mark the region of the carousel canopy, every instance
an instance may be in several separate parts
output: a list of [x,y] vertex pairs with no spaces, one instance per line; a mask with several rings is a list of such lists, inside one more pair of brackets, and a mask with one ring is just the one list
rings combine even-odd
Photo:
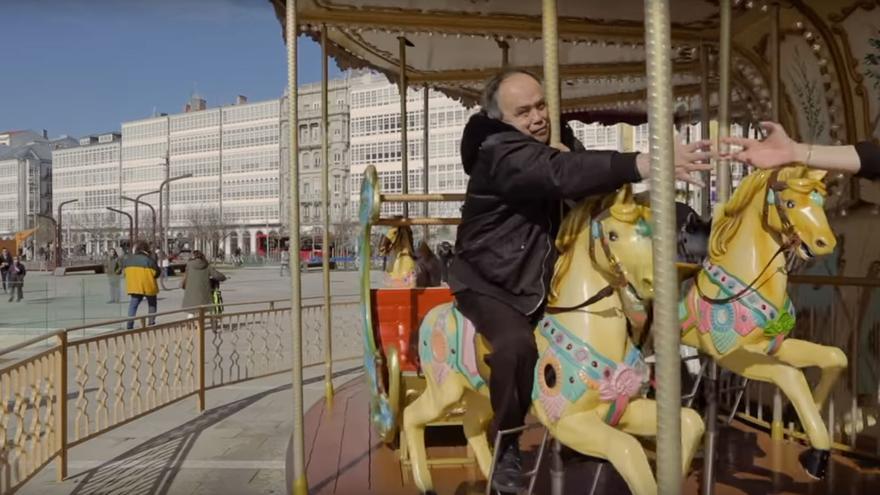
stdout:
[[[505,50],[509,66],[533,69],[540,76],[543,63],[541,1],[533,0],[298,0],[298,32],[318,39],[322,26],[326,26],[329,52],[343,68],[370,68],[398,78],[401,36],[407,40],[406,71],[410,85],[427,84],[470,105],[476,104],[482,83],[501,67]],[[852,0],[780,0],[781,89],[780,119],[798,138],[818,143],[850,142],[880,135],[880,11],[878,3]],[[563,112],[585,121],[645,121],[645,89],[644,8],[642,0],[558,0],[558,39]],[[700,85],[704,78],[710,89],[710,108],[716,104],[720,12],[718,0],[670,0],[674,91],[677,119],[697,119],[701,108]],[[731,118],[751,120],[770,118],[770,34],[775,2],[767,0],[732,0]],[[284,30],[285,0],[271,0]],[[707,69],[700,64],[700,48],[705,47],[710,59]]]
[[[413,85],[427,84],[471,106],[477,102],[482,83],[502,67],[505,51],[509,66],[529,69],[540,76],[543,63],[541,1],[478,0],[407,1],[403,0],[299,0],[298,4],[299,32],[318,39],[323,25],[327,27],[330,53],[343,68],[372,68],[396,79],[400,63],[400,37],[407,39],[406,68],[408,82]],[[645,93],[646,84],[643,21],[644,8],[642,1],[562,0],[558,2],[559,61],[564,113],[588,121],[639,123],[646,120]],[[673,47],[669,55],[673,63],[673,80],[677,119],[697,119],[700,111],[700,84],[704,73],[699,60],[699,47],[704,45],[715,60],[719,15],[717,0],[672,0]],[[745,119],[758,118],[767,112],[769,93],[765,76],[747,56],[735,54],[734,61],[742,70],[734,71],[732,98],[733,116]],[[736,25],[758,22],[764,13],[743,3],[733,10]],[[285,0],[272,0],[283,27]],[[717,77],[713,71],[705,75],[712,91],[716,89]]]

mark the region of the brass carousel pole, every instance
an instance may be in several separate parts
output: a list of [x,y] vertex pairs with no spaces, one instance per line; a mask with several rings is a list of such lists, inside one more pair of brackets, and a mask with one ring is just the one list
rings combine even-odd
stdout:
[[[729,112],[731,29],[731,7],[730,0],[720,0],[720,32],[718,70],[719,78],[718,101],[718,127],[716,149],[722,152],[728,151],[727,145],[722,143],[723,139],[729,136]],[[714,493],[715,464],[714,464],[717,440],[718,412],[718,366],[714,359],[708,358],[705,380],[706,412],[704,440],[704,469],[701,484],[701,495],[710,495]],[[728,201],[731,191],[731,180],[729,160],[717,160],[716,177],[716,204],[722,204]]]
[[[556,145],[561,143],[561,136],[558,53],[557,5],[555,0],[543,0],[542,18],[544,59],[544,80],[545,94],[551,127],[550,145]],[[507,49],[503,48],[503,58],[507,59]],[[503,60],[505,66],[507,61]]]
[[498,38],[497,42],[502,51],[502,55],[501,64],[502,68],[507,68],[509,65],[509,49],[510,47],[508,42],[502,38]]
[[[780,7],[778,3],[774,3],[771,7],[770,26],[770,34],[769,38],[770,46],[771,72],[770,76],[771,90],[771,117],[774,122],[780,122],[781,113],[780,108],[780,86],[781,82],[780,75],[781,58],[780,47]],[[774,388],[771,428],[771,440],[784,440],[784,427],[782,417],[782,396],[779,387]]]
[[[302,347],[301,336],[302,332],[301,309],[301,280],[300,269],[294,276],[291,269],[291,301],[290,324],[292,347],[293,425],[291,453],[293,466],[293,485],[290,490],[295,495],[307,495],[308,489],[305,467],[303,406]],[[290,246],[300,246],[298,144],[298,125],[297,48],[297,36],[298,28],[296,12],[296,0],[286,0],[286,22],[288,73],[288,112],[290,149],[289,154],[290,176],[289,191],[289,222]]]
[[[406,48],[413,45],[402,35],[398,37],[399,43],[399,82],[400,104],[401,153],[402,173],[402,194],[409,194],[408,160],[407,111],[407,88],[406,65]],[[403,202],[403,218],[409,218],[409,203]]]
[[[721,152],[727,152],[727,144],[722,144],[722,140],[729,136],[730,73],[731,57],[731,5],[730,0],[720,0],[720,33],[719,56],[718,125],[718,140],[715,147]],[[729,160],[718,160],[716,182],[718,203],[722,203],[728,201],[731,191],[731,180]]]
[[330,268],[329,260],[330,256],[330,239],[329,235],[330,221],[329,194],[329,149],[328,72],[327,31],[326,23],[321,28],[322,72],[322,83],[321,87],[322,107],[321,127],[322,145],[322,160],[323,164],[321,177],[322,187],[323,240],[322,261],[324,300],[324,319],[323,323],[324,341],[325,379],[325,394],[327,406],[332,406],[334,393],[332,381],[332,329]]
[[[561,144],[559,81],[558,50],[557,8],[555,0],[543,0],[542,7],[542,38],[544,53],[544,87],[550,125],[550,146]],[[561,455],[561,445],[558,440],[553,439],[551,449],[551,495],[562,495],[564,488],[564,467]],[[508,47],[506,43],[502,47],[502,62],[506,67],[508,60]]]
[[[430,106],[429,104],[430,96],[429,86],[426,82],[423,89],[423,140],[422,151],[423,173],[422,177],[423,183],[423,193],[427,195],[429,192],[429,138],[430,131],[429,126],[430,118],[429,120]],[[429,217],[429,203],[425,202],[423,206],[423,214],[425,218]],[[429,238],[429,226],[425,224],[424,231],[424,239],[426,243]]]
[[[711,96],[709,88],[709,52],[710,46],[705,43],[701,43],[700,48],[700,66],[701,72],[700,89],[701,111],[700,119],[701,140],[710,140],[711,100]],[[707,171],[700,173],[704,184],[701,194],[700,209],[699,213],[705,220],[711,217],[710,189],[711,181],[711,172]]]
[[654,314],[657,390],[657,473],[658,493],[669,495],[682,494],[681,398],[679,369],[680,361],[679,349],[680,345],[679,321],[677,312],[679,291],[676,264],[674,145],[671,70],[671,33],[668,0],[645,0],[645,35],[648,89],[649,140],[651,169],[650,182],[650,198],[653,215],[653,254],[655,293]]

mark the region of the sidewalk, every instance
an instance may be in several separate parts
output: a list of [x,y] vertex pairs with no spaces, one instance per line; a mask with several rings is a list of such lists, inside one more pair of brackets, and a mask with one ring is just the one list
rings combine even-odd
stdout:
[[[54,462],[49,464],[20,490],[19,494],[50,495],[72,494],[83,495],[179,495],[214,494],[218,495],[283,494],[289,490],[285,485],[285,454],[293,425],[290,373],[232,385],[207,392],[207,406],[204,413],[197,414],[195,397],[188,398],[86,442],[69,451],[69,477],[62,483],[55,482],[56,471]],[[304,370],[305,411],[324,396],[323,366]],[[335,365],[335,387],[349,380],[361,380],[361,361],[350,360]]]

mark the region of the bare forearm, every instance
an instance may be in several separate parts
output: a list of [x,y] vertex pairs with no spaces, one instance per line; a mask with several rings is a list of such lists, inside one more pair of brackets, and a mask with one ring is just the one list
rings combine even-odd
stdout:
[[812,145],[799,143],[795,145],[795,153],[796,161],[803,163],[809,166],[826,170],[843,172],[848,173],[856,173],[860,170],[861,166],[860,158],[855,147],[850,145],[840,146],[834,146]]

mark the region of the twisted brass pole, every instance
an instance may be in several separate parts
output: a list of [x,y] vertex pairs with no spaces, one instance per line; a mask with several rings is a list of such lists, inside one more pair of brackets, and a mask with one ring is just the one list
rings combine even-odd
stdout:
[[323,303],[324,310],[323,327],[325,371],[325,396],[327,405],[331,407],[334,394],[332,379],[332,325],[330,267],[329,261],[330,253],[330,219],[329,170],[330,166],[329,155],[329,132],[328,89],[329,79],[328,70],[329,56],[327,50],[327,26],[322,24],[321,37],[322,61],[322,84],[321,88],[322,102],[321,130],[322,142],[322,199],[323,233],[322,265],[324,294]]
[[[294,422],[291,441],[292,445],[293,485],[290,489],[293,495],[308,495],[308,485],[305,468],[303,404],[302,345],[301,337],[302,331],[301,310],[301,278],[298,263],[295,275],[291,267],[291,295],[290,330],[292,342],[292,366],[293,418]],[[296,0],[286,0],[286,21],[288,76],[289,168],[289,224],[290,246],[298,250],[300,243],[298,143],[298,125],[297,44],[298,25],[297,21]]]
[[679,368],[680,362],[679,348],[680,342],[678,314],[678,280],[676,266],[674,142],[670,52],[671,48],[669,8],[668,0],[645,0],[645,34],[648,88],[649,139],[651,168],[650,191],[653,220],[653,258],[655,293],[654,314],[657,390],[657,480],[659,494],[680,495],[682,486],[681,401]]
[[551,127],[550,144],[553,145],[561,143],[559,84],[558,51],[557,9],[555,0],[543,0],[542,9],[543,42],[544,56],[544,81],[545,95]]

